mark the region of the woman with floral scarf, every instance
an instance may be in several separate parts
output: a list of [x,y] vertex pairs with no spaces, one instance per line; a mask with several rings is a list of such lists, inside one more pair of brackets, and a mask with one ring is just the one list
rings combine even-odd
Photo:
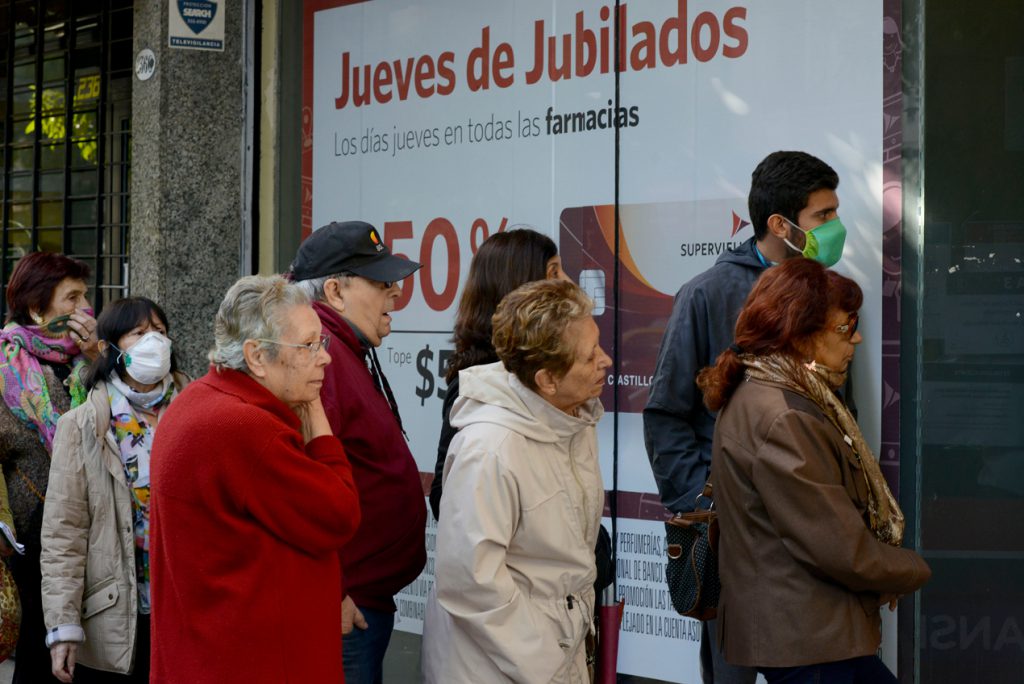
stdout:
[[149,681],[149,469],[151,445],[161,416],[188,379],[176,370],[166,315],[158,305],[145,297],[132,297],[112,303],[98,319],[101,353],[84,379],[89,395],[84,403],[61,418],[56,433],[42,528],[42,600],[54,676],[66,682],[139,682]]
[[863,340],[858,329],[862,293],[857,284],[809,259],[791,259],[767,270],[755,284],[736,323],[734,345],[719,356],[715,366],[700,372],[697,381],[709,410],[719,411],[712,448],[711,479],[721,528],[719,562],[722,585],[717,624],[725,661],[758,669],[770,684],[811,682],[896,683],[896,679],[876,655],[880,640],[880,608],[921,587],[931,575],[928,566],[916,552],[902,547],[904,516],[857,424],[835,391],[843,385],[857,345]]
[[97,352],[95,325],[87,295],[90,270],[85,263],[59,254],[40,252],[24,256],[13,269],[6,291],[7,321],[0,333],[0,458],[4,483],[0,481],[0,554],[11,556],[9,563],[20,593],[22,615],[13,682],[36,684],[52,681],[40,600],[39,534],[50,465],[50,454],[58,417],[86,397],[81,374]]

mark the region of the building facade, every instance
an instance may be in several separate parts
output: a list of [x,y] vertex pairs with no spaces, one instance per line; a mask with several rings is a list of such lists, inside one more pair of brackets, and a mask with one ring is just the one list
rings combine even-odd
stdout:
[[[451,315],[472,253],[486,235],[516,223],[531,223],[554,237],[572,275],[599,300],[601,335],[617,359],[602,425],[602,463],[619,558],[618,592],[628,603],[620,657],[620,682],[697,681],[693,625],[659,604],[659,559],[652,549],[661,511],[637,439],[637,414],[671,294],[728,243],[747,237],[745,195],[753,165],[774,148],[806,148],[841,169],[841,215],[853,229],[841,267],[865,287],[865,341],[855,365],[860,419],[908,518],[908,542],[931,563],[934,579],[884,624],[883,656],[904,682],[1020,682],[1024,668],[1024,356],[1024,10],[1019,0],[995,0],[983,10],[951,0],[781,1],[768,10],[746,2],[577,3],[518,0],[495,8],[460,2],[286,0],[1,0],[2,208],[0,283],[6,284],[16,260],[32,250],[64,251],[91,264],[96,308],[128,293],[150,296],[167,308],[179,352],[192,373],[203,373],[213,314],[226,288],[241,274],[285,271],[303,234],[333,219],[363,218],[376,224],[394,249],[426,264],[408,287],[381,357],[400,403],[422,471],[436,443]],[[400,597],[400,618],[385,680],[416,681],[422,602],[433,578],[428,572]]]

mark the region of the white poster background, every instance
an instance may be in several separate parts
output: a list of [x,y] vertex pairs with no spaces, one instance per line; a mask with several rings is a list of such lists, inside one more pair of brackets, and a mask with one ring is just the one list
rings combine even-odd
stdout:
[[[389,242],[395,233],[390,222],[411,221],[413,236],[393,241],[393,249],[429,265],[404,285],[414,289],[408,305],[394,315],[394,333],[382,344],[381,361],[395,391],[420,471],[433,472],[440,421],[440,354],[448,343],[459,289],[432,308],[423,295],[425,278],[435,292],[443,292],[450,276],[464,282],[472,254],[471,228],[482,220],[492,233],[501,224],[527,223],[559,240],[559,217],[566,208],[614,204],[615,195],[615,142],[613,128],[548,136],[545,115],[600,109],[616,97],[613,73],[527,84],[524,76],[533,66],[535,21],[544,20],[545,36],[573,33],[577,12],[584,12],[584,26],[596,32],[612,23],[599,19],[600,3],[531,0],[504,3],[371,1],[314,14],[313,165],[312,226],[359,217],[378,226]],[[682,1],[628,3],[628,26],[647,20],[660,27],[683,7],[691,26],[704,11],[721,18],[732,6],[745,10],[738,22],[749,36],[743,56],[699,62],[691,51],[688,63],[620,74],[620,105],[637,108],[638,125],[621,129],[619,203],[648,206],[655,219],[639,225],[623,221],[623,237],[640,271],[653,288],[671,296],[685,281],[714,263],[715,255],[681,256],[681,243],[748,239],[749,225],[731,237],[731,223],[714,226],[659,212],[659,205],[682,202],[735,203],[743,220],[751,171],[766,154],[779,149],[802,149],[825,159],[840,174],[840,214],[850,233],[839,269],[857,280],[865,292],[861,329],[865,337],[854,366],[856,396],[865,437],[876,449],[879,441],[882,163],[881,0],[781,0],[765,3]],[[342,56],[348,51],[350,68],[430,55],[436,57],[451,50],[455,85],[452,94],[400,99],[392,77],[390,102],[335,108],[342,89]],[[679,682],[697,682],[698,641],[680,638],[667,650],[665,636],[630,629],[621,633],[620,672]],[[619,488],[624,491],[656,492],[643,447],[641,415],[622,412],[619,423]],[[487,26],[492,56],[497,45],[508,42],[514,55],[513,85],[471,92],[466,84],[466,61]],[[421,632],[421,606],[432,578],[429,574],[400,598],[399,629]],[[611,414],[601,422],[602,468],[607,487],[612,485],[613,434]],[[510,121],[511,138],[469,142],[471,124],[494,124]],[[449,246],[443,232],[424,248],[426,226],[439,217],[452,224],[455,241]],[[659,523],[619,519],[620,533],[636,529],[663,534]],[[373,134],[388,136],[388,151],[362,151],[362,141],[374,142]],[[540,135],[522,136],[523,119],[537,119]],[[445,131],[462,129],[462,142],[444,143]],[[395,150],[395,134],[409,141],[413,149]],[[663,591],[665,582],[646,579],[650,592]]]

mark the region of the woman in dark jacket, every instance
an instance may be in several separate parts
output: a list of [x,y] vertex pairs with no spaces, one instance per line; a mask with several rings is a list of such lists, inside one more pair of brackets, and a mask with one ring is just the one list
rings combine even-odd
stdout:
[[491,319],[499,303],[505,295],[525,283],[545,279],[569,279],[562,269],[556,245],[550,238],[530,228],[520,228],[494,234],[482,243],[473,259],[456,317],[454,334],[455,352],[451,359],[446,373],[447,391],[442,408],[442,425],[437,452],[435,474],[429,498],[434,517],[438,520],[442,488],[442,473],[449,445],[456,432],[449,422],[450,410],[459,394],[458,372],[475,365],[492,363],[498,359],[491,341],[492,329]]
[[857,284],[809,259],[792,259],[766,271],[755,285],[737,321],[734,345],[697,377],[709,410],[720,412],[715,428],[711,473],[721,528],[720,563],[722,590],[718,613],[719,644],[728,663],[759,668],[769,682],[893,683],[897,681],[875,654],[880,642],[880,608],[923,586],[931,572],[917,552],[901,548],[904,519],[856,422],[835,391],[842,386],[861,334],[857,331],[862,294]]
[[89,361],[97,355],[96,323],[87,297],[90,269],[85,263],[60,254],[41,252],[25,255],[15,266],[6,290],[7,320],[0,334],[0,462],[12,513],[0,537],[0,553],[7,555],[23,546],[23,555],[13,555],[9,563],[17,584],[23,610],[13,682],[35,684],[58,681],[51,676],[50,656],[45,644],[46,633],[40,600],[40,529],[48,479],[52,444],[59,416],[84,401],[86,394],[82,375]]

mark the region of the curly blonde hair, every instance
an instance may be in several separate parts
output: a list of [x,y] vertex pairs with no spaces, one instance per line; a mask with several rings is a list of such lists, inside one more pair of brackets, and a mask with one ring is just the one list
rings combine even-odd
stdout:
[[492,318],[492,342],[498,357],[509,371],[528,387],[536,391],[535,374],[544,368],[560,379],[570,370],[576,359],[575,341],[566,338],[565,332],[571,324],[586,318],[591,314],[594,302],[574,283],[558,280],[540,280],[523,285],[506,295],[499,304]]

